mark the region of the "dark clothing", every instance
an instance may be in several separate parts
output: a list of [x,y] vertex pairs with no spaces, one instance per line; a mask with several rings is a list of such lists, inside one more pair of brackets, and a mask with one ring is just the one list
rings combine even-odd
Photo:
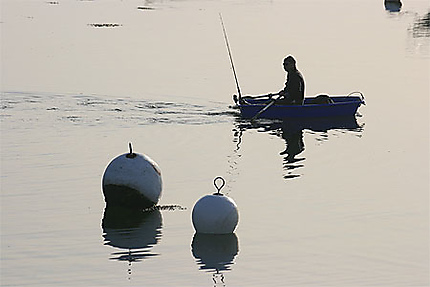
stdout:
[[278,100],[279,104],[292,105],[303,105],[304,99],[305,88],[305,84],[304,79],[301,73],[296,69],[295,70],[288,72],[287,80],[285,84],[285,88],[280,92],[281,98]]

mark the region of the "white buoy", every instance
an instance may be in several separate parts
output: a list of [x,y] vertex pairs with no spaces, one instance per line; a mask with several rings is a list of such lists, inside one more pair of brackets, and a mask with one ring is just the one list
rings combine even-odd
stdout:
[[[225,184],[224,178],[218,177],[214,181],[215,186],[218,192],[211,195],[207,195],[199,199],[194,206],[192,213],[192,220],[194,228],[197,233],[216,234],[226,234],[233,233],[238,223],[238,212],[236,203],[230,198],[219,192]],[[218,179],[222,180],[222,184],[219,188],[216,183]]]
[[146,208],[151,207],[157,204],[161,195],[162,185],[161,171],[155,161],[145,155],[133,153],[131,143],[129,145],[130,152],[125,154],[120,155],[111,161],[105,170],[102,181],[103,191],[107,206],[122,206],[134,208]]

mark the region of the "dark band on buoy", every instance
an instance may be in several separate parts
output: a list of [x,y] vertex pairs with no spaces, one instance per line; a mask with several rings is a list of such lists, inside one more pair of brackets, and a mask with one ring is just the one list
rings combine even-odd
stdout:
[[106,206],[110,207],[113,206],[120,206],[135,209],[142,209],[149,208],[155,206],[157,202],[152,201],[144,195],[138,190],[127,186],[111,184],[103,185],[103,191],[105,198]]
[[[225,185],[225,180],[221,177],[219,176],[214,179],[214,185],[217,190],[217,192],[213,194],[215,195],[223,195],[220,191]],[[217,185],[217,181],[218,179],[222,180],[222,184],[219,186]]]
[[132,145],[133,144],[129,143],[129,154],[126,155],[127,158],[135,158],[136,156],[135,152],[134,154],[132,150]]

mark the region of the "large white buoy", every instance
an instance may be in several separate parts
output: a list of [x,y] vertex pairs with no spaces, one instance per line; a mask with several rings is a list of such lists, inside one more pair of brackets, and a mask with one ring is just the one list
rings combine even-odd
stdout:
[[[215,187],[217,188],[217,192],[211,195],[207,195],[199,199],[194,206],[192,213],[192,220],[196,233],[217,234],[226,234],[233,233],[238,223],[238,217],[239,217],[236,203],[230,198],[219,192],[225,184],[223,177],[217,177],[214,181]],[[217,180],[222,180],[222,186],[217,185]]]
[[134,208],[146,208],[151,207],[157,204],[161,195],[162,185],[161,171],[155,161],[145,155],[133,153],[131,143],[129,145],[130,152],[125,154],[120,155],[111,161],[105,170],[102,181],[103,192],[107,206],[122,206]]

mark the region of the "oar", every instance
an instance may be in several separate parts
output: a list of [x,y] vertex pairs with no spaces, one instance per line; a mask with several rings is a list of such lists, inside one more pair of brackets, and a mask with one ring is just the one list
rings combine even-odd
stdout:
[[[250,119],[253,120],[254,120],[273,105],[279,97],[275,99],[273,99],[263,108],[255,115]],[[278,95],[280,94],[276,94],[274,95]]]
[[242,101],[239,101],[237,95],[233,95],[233,99],[236,104],[247,104],[246,101],[247,100],[254,100],[267,98],[267,100],[271,100],[272,98],[275,94],[270,93],[270,94],[255,96],[243,96],[241,97]]
[[266,98],[270,99],[275,95],[277,94],[270,94],[272,93],[268,94],[255,96],[244,96],[241,98],[246,99],[259,99]]

